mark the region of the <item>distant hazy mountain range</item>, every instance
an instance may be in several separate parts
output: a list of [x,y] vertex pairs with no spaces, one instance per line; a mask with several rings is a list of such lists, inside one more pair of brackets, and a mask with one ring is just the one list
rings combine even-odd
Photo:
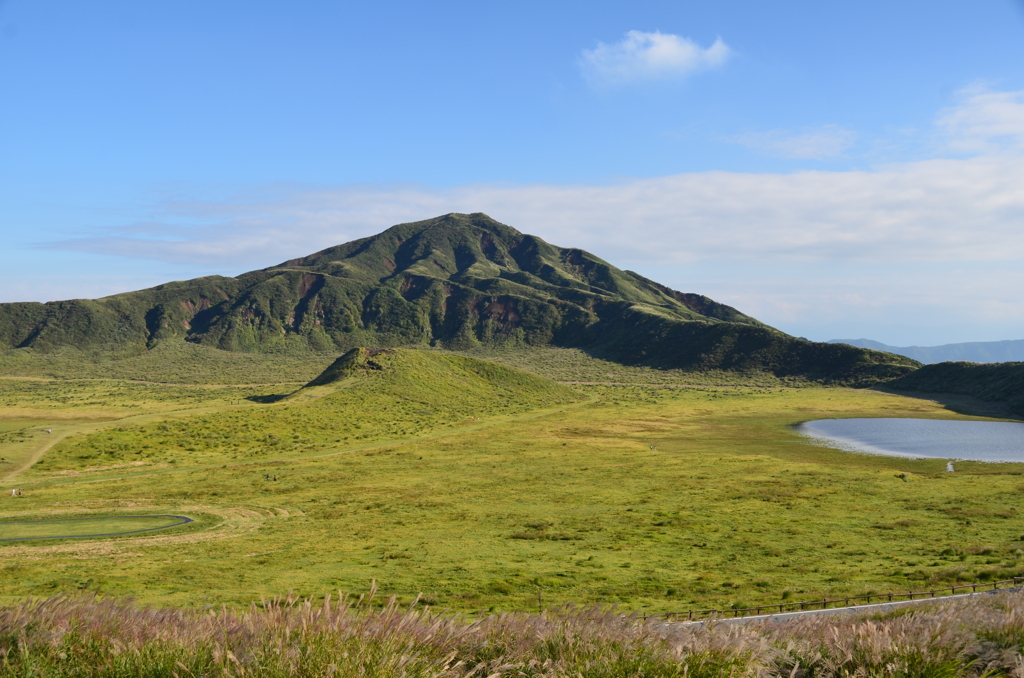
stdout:
[[991,342],[972,342],[951,344],[929,347],[914,346],[906,347],[891,346],[867,339],[835,339],[827,343],[839,343],[902,355],[926,364],[931,364],[950,361],[964,361],[980,363],[992,363],[1024,361],[1024,340],[1010,340]]

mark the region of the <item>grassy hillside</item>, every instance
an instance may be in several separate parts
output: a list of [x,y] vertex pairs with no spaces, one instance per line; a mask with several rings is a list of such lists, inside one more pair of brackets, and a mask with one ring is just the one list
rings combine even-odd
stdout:
[[972,396],[984,401],[1004,403],[1016,414],[1024,415],[1024,362],[985,364],[962,362],[946,362],[925,366],[887,384],[886,387],[896,390],[932,393],[946,393]]
[[371,350],[356,348],[337,360],[317,378],[295,392],[247,396],[250,401],[264,406],[137,425],[121,426],[101,433],[71,437],[55,447],[38,467],[56,473],[88,467],[135,463],[191,465],[274,458],[283,455],[315,454],[346,444],[419,435],[466,424],[480,417],[508,415],[578,401],[581,395],[554,382],[508,367],[466,357],[399,349]]
[[698,371],[744,371],[841,383],[867,383],[904,374],[917,364],[899,356],[842,345],[820,345],[796,339],[702,295],[678,292],[631,272],[623,271],[582,250],[557,247],[479,214],[451,214],[426,221],[397,225],[377,235],[232,278],[212,276],[99,299],[47,303],[0,304],[0,347],[46,353],[71,348],[101,355],[138,356],[157,346],[186,342],[227,351],[289,355],[344,351],[357,346],[389,347],[415,345],[461,350],[554,346],[582,349],[597,357],[630,365]]

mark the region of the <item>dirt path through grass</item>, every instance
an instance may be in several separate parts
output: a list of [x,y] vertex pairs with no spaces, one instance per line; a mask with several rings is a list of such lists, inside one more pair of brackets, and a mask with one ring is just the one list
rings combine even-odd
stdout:
[[88,433],[92,433],[115,426],[121,426],[127,423],[137,424],[154,422],[174,417],[186,417],[201,414],[207,414],[239,409],[239,405],[220,405],[135,415],[85,424],[72,425],[67,427],[58,427],[54,433],[45,436],[39,446],[23,461],[5,474],[0,475],[0,481],[9,482],[41,460],[50,449],[60,442],[73,435]]

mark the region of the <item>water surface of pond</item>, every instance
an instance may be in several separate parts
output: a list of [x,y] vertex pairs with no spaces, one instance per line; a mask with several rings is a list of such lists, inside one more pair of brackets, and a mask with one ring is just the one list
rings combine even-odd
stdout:
[[845,450],[904,457],[954,459],[993,462],[1024,462],[1024,423],[900,418],[854,418],[807,421],[797,427],[799,433]]

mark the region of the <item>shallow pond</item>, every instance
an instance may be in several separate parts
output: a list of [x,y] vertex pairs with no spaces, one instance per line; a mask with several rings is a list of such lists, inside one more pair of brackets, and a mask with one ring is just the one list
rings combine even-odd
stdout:
[[992,462],[1024,462],[1024,423],[900,418],[854,418],[808,421],[796,427],[799,433],[844,450],[903,457],[956,459]]

